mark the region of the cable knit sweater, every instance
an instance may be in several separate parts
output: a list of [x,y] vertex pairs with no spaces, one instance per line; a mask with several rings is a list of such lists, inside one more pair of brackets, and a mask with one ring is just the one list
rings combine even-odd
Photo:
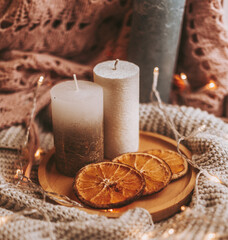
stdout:
[[67,79],[72,79],[72,75],[76,72],[78,79],[91,80],[92,72],[92,68],[98,63],[105,60],[116,58],[125,59],[130,27],[130,17],[132,1],[118,0],[106,1],[108,0],[76,0],[78,1],[66,0],[53,1],[45,0],[15,0],[11,1],[7,0],[0,0],[0,111],[2,116],[0,120],[0,129],[16,124],[27,123],[32,104],[32,93],[41,74],[46,77],[38,95],[36,113],[50,102],[49,88],[57,82]]

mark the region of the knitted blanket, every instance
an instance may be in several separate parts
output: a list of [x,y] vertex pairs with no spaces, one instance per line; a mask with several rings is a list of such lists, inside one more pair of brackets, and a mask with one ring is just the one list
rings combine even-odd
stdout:
[[[221,236],[217,239],[227,239],[228,229],[228,191],[227,187],[221,184],[211,181],[203,175],[200,176],[198,182],[198,194],[195,190],[190,204],[193,209],[197,206],[197,211],[183,212],[176,215],[162,222],[155,224],[154,230],[150,215],[145,209],[139,208],[129,210],[120,217],[116,219],[107,218],[103,216],[93,215],[88,214],[81,210],[76,208],[71,208],[50,203],[43,202],[41,195],[32,189],[23,190],[13,184],[5,184],[12,180],[16,170],[15,163],[19,157],[16,150],[9,149],[10,147],[17,149],[22,143],[26,131],[20,126],[14,126],[0,132],[0,216],[6,216],[29,207],[37,209],[39,212],[16,216],[7,221],[0,218],[0,239],[85,239],[130,239],[152,239],[153,233],[156,229],[157,239],[166,239],[165,230],[170,229],[173,234],[170,239],[180,239],[193,240],[212,239],[205,237],[213,236]],[[182,112],[178,106],[167,106],[165,108],[167,113],[173,121],[179,132],[183,135],[188,135],[204,123],[206,126],[206,130],[187,140],[185,144],[191,151],[193,155],[193,160],[200,166],[206,169],[212,174],[227,182],[228,180],[228,125],[221,120],[203,111],[189,107],[181,107]],[[169,137],[173,137],[173,133],[162,113],[155,104],[142,104],[140,107],[140,130],[156,132]],[[53,146],[52,134],[43,132],[40,136],[41,142],[41,147],[47,150]],[[37,183],[37,165],[35,165],[32,171],[31,179]]]

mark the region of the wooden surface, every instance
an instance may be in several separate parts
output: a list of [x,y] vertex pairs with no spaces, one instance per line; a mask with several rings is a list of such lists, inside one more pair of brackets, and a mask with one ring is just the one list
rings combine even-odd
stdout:
[[[103,210],[94,209],[88,208],[90,207],[80,208],[89,213],[112,217],[117,217],[129,209],[137,207],[141,207],[147,209],[152,215],[154,221],[156,222],[165,219],[179,211],[181,206],[188,203],[190,199],[192,191],[194,188],[196,175],[196,171],[190,166],[187,174],[182,178],[172,182],[164,189],[160,192],[147,197],[143,197],[130,204],[120,208]],[[65,195],[74,200],[78,201],[72,190],[73,178],[62,175],[56,169],[54,159],[54,151],[50,151],[44,158],[39,166],[38,175],[40,183],[44,190],[58,193],[59,194]],[[140,142],[139,151],[143,151],[154,148],[176,150],[176,143],[174,140],[158,134],[147,132],[140,132]],[[182,145],[180,149],[186,156],[190,157],[191,155],[190,151]]]

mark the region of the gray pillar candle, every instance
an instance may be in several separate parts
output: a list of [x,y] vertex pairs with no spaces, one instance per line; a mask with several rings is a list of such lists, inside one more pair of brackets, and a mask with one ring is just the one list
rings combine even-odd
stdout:
[[134,4],[133,13],[132,27],[128,52],[128,56],[129,60],[137,64],[140,68],[140,102],[150,102],[150,94],[153,76],[153,68],[157,66],[159,67],[160,71],[158,83],[158,90],[163,101],[168,102],[169,99],[171,83],[174,71],[176,59],[178,52],[178,46],[185,4],[185,0],[135,0]]

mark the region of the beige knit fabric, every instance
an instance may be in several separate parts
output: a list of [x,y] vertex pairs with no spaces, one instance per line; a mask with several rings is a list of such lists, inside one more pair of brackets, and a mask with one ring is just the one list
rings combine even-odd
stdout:
[[[133,209],[125,213],[122,217],[115,219],[111,219],[94,215],[90,215],[76,208],[69,208],[62,206],[49,203],[43,203],[40,195],[31,190],[21,190],[14,185],[4,186],[1,185],[12,178],[16,169],[13,164],[18,160],[18,156],[15,150],[8,150],[1,148],[0,153],[0,215],[8,215],[13,213],[26,207],[34,207],[40,210],[40,214],[35,213],[30,216],[21,216],[13,221],[0,225],[0,239],[8,240],[19,239],[50,239],[48,224],[43,218],[43,211],[49,216],[54,235],[56,239],[127,239],[150,239],[152,228],[151,218],[147,211],[143,209]],[[192,151],[194,161],[202,167],[227,182],[228,178],[228,125],[221,120],[198,109],[194,109],[190,107],[182,107],[180,112],[179,107],[173,106],[166,106],[166,110],[168,114],[174,122],[179,132],[184,135],[188,135],[195,129],[204,124],[206,125],[206,130],[190,139],[185,144]],[[171,228],[175,230],[175,234],[172,239],[201,240],[209,233],[228,234],[228,189],[223,185],[209,181],[206,177],[202,176],[199,179],[199,198],[197,211],[194,215],[194,212],[177,214],[169,219],[154,225],[158,235],[156,239],[162,239],[161,236],[164,231]],[[152,104],[142,104],[140,107],[140,130],[156,132],[170,137],[174,136],[163,115],[156,105]],[[8,147],[13,146],[16,148],[20,145],[25,132],[21,126],[17,126],[0,132],[0,146]],[[53,146],[52,134],[43,132],[40,137],[41,141],[41,146],[47,150]],[[32,173],[32,180],[37,183],[37,166],[34,166]],[[191,203],[191,207],[196,207],[196,196],[194,193]],[[206,216],[204,220],[201,216]]]

